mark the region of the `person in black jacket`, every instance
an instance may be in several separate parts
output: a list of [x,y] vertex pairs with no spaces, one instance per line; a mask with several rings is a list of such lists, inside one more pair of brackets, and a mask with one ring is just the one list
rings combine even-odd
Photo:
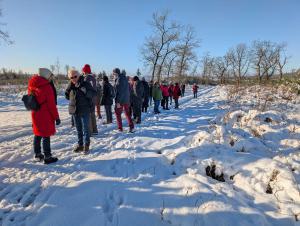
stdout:
[[80,76],[79,72],[75,70],[70,70],[68,75],[70,82],[65,92],[66,99],[70,100],[69,101],[69,113],[74,116],[75,123],[78,137],[78,144],[74,150],[74,152],[83,152],[87,155],[89,153],[90,137],[89,125],[90,121],[90,114],[93,109],[93,105],[92,100],[96,93],[96,92],[93,88],[89,83],[85,81],[83,76]]
[[141,117],[142,105],[144,97],[144,87],[142,83],[139,79],[138,76],[134,76],[133,81],[133,101],[132,99],[133,106],[133,113],[134,121],[138,124],[142,123],[141,122]]
[[106,124],[108,124],[112,123],[112,110],[113,100],[115,96],[114,94],[114,90],[113,86],[109,83],[109,80],[107,76],[103,76],[102,92],[102,96],[101,105],[104,105],[106,114]]
[[144,89],[144,98],[142,106],[142,112],[145,112],[146,114],[147,111],[149,99],[149,94],[150,94],[148,82],[144,79],[146,78],[142,78],[142,82]]

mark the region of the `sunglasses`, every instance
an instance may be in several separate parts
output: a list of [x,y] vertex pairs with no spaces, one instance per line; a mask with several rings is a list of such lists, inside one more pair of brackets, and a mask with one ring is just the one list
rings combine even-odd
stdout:
[[76,76],[72,76],[74,77],[70,77],[70,79],[76,79],[78,77]]

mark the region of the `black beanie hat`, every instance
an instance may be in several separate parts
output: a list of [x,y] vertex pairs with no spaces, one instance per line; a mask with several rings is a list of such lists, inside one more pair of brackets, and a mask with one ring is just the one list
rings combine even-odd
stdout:
[[120,69],[119,68],[115,68],[114,70],[113,68],[113,73],[115,73],[119,75],[120,75]]
[[108,76],[104,75],[103,77],[103,81],[107,82],[108,80]]

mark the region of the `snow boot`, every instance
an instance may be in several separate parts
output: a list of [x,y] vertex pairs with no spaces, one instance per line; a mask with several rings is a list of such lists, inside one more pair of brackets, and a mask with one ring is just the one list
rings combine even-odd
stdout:
[[130,133],[134,133],[135,132],[134,128],[130,128],[128,132]]
[[38,153],[40,154],[36,154],[35,157],[35,161],[39,161],[37,162],[43,161],[45,157],[44,156],[42,153]]
[[58,158],[50,156],[51,157],[46,157],[44,160],[44,164],[49,164],[54,163],[58,161]]
[[84,148],[84,152],[85,156],[87,153],[88,155],[90,151],[89,146],[90,145],[85,145]]
[[76,147],[73,151],[76,153],[83,152],[84,150],[84,146],[83,145],[80,145],[76,146]]

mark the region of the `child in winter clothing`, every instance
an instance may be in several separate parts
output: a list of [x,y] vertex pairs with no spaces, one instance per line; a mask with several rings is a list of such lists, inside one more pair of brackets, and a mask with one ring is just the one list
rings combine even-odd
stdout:
[[[36,99],[40,106],[39,110],[31,112],[32,120],[32,125],[34,136],[34,141],[33,145],[35,154],[35,158],[40,161],[43,160],[45,164],[56,162],[58,160],[56,157],[52,157],[50,143],[50,136],[55,135],[55,124],[58,125],[60,124],[60,120],[55,101],[55,95],[52,87],[49,81],[53,75],[49,69],[45,68],[40,68],[38,75],[34,75],[29,81],[28,88],[28,94],[33,93]],[[41,152],[41,141],[43,142],[43,146],[44,156]]]

